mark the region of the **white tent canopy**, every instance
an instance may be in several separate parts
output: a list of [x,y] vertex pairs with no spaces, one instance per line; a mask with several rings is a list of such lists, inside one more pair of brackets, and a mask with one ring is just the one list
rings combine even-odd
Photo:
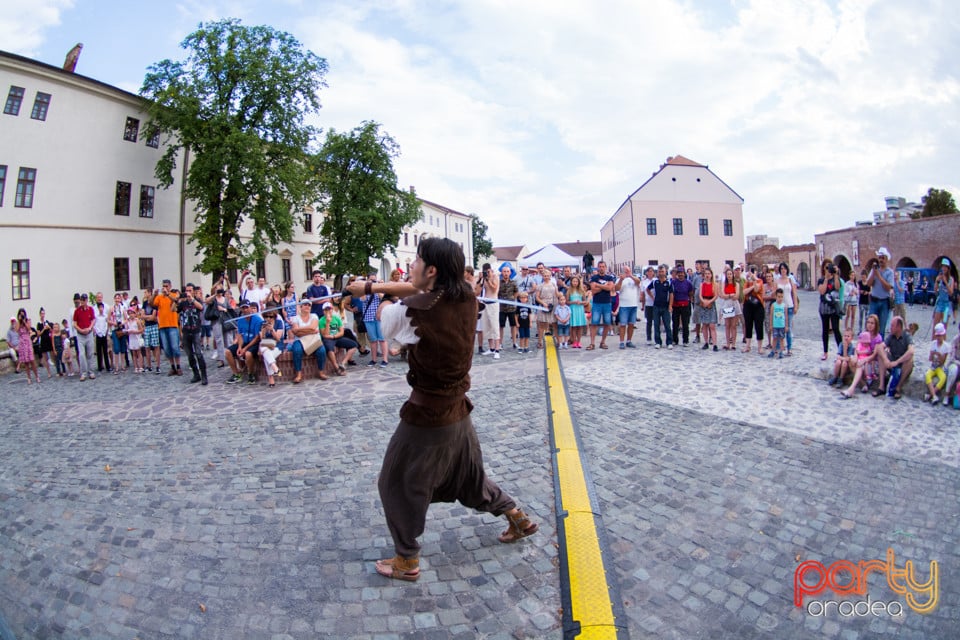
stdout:
[[547,267],[551,268],[568,266],[579,267],[581,260],[568,254],[554,245],[547,245],[536,251],[520,259],[518,264],[522,267],[529,267],[541,262]]

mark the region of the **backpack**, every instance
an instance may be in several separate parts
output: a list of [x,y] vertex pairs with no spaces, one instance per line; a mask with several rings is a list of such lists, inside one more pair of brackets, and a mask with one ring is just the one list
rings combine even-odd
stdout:
[[217,306],[215,299],[205,306],[203,318],[206,320],[211,322],[215,322],[220,319],[220,315]]

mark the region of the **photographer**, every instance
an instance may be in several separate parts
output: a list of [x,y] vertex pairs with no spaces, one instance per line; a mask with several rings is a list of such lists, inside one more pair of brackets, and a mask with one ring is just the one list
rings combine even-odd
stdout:
[[186,283],[184,297],[179,299],[177,306],[181,328],[183,346],[187,353],[189,365],[194,374],[191,383],[201,382],[202,386],[208,384],[205,360],[202,351],[201,337],[203,304],[192,283]]
[[842,336],[840,330],[840,310],[843,304],[842,291],[842,281],[837,268],[830,260],[824,260],[821,269],[821,276],[817,282],[820,299],[819,310],[822,327],[822,338],[823,352],[820,360],[826,360],[828,356],[828,339],[831,326],[838,349],[842,341]]

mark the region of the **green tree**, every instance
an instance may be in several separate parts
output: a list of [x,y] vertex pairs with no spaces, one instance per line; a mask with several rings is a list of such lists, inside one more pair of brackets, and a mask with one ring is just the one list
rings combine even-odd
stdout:
[[472,213],[470,217],[472,221],[472,236],[474,263],[474,268],[479,268],[479,263],[481,259],[493,254],[493,248],[492,241],[487,237],[488,227],[477,215]]
[[320,233],[319,261],[323,270],[336,276],[336,287],[342,275],[368,273],[370,257],[381,258],[396,248],[402,230],[423,216],[415,192],[399,189],[392,161],[399,156],[399,146],[376,122],[366,121],[346,134],[330,130],[321,151],[315,158],[319,202],[325,213]]
[[[305,115],[320,110],[318,91],[325,86],[326,61],[303,48],[292,36],[265,26],[246,27],[234,18],[203,24],[180,44],[189,52],[185,62],[164,60],[150,67],[140,92],[148,101],[149,127],[165,132],[169,145],[156,165],[156,177],[164,188],[174,184],[178,152],[184,148],[189,168],[183,186],[183,195],[196,203],[195,228],[190,239],[202,259],[196,270],[214,274],[263,257],[281,242],[291,241],[296,218],[312,196],[307,151],[316,130],[304,123]],[[240,227],[249,218],[253,223],[252,238],[240,238]]]
[[919,215],[920,218],[939,216],[958,212],[957,206],[952,195],[949,191],[930,188],[927,193],[921,200],[923,208]]

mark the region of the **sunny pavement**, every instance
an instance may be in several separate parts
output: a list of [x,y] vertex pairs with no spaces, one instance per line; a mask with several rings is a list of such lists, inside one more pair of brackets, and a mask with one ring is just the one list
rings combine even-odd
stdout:
[[[382,371],[351,367],[348,378],[277,387],[226,387],[224,369],[216,370],[208,388],[155,374],[57,380],[27,387],[21,375],[0,376],[0,609],[18,638],[450,638],[560,637],[562,607],[542,357],[505,351],[501,360],[477,356],[474,369],[474,418],[490,474],[542,522],[540,533],[513,546],[495,542],[504,521],[453,505],[435,505],[427,518],[420,582],[396,583],[374,574],[371,561],[392,553],[376,490],[376,471],[406,390],[401,361]],[[634,638],[953,638],[960,623],[960,561],[957,542],[960,413],[923,405],[914,397],[895,402],[864,397],[845,402],[819,378],[819,322],[798,326],[797,354],[776,363],[751,354],[705,353],[693,348],[561,352],[572,405],[595,486],[630,635]],[[911,559],[924,580],[931,560],[940,562],[939,604],[932,613],[873,617],[813,616],[793,605],[793,573],[800,560],[880,560],[892,547],[899,567]],[[870,599],[905,602],[874,573],[869,582]]]

